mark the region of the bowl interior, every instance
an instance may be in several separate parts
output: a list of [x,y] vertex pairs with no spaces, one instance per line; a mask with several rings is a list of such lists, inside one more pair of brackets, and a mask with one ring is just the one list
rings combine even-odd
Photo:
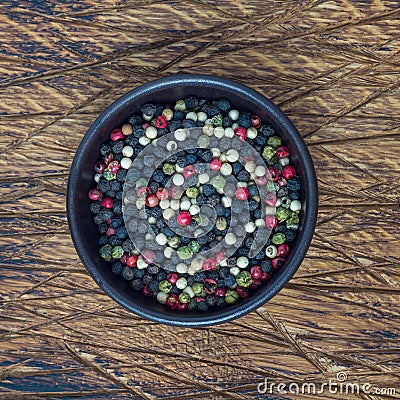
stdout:
[[[317,209],[317,190],[315,174],[311,159],[306,147],[296,129],[281,111],[271,102],[256,92],[244,86],[223,79],[204,76],[178,76],[151,82],[132,91],[119,99],[103,112],[88,131],[78,149],[71,168],[68,190],[67,208],[71,234],[78,253],[89,272],[98,284],[115,300],[128,309],[140,315],[158,322],[183,326],[203,326],[222,322],[239,317],[257,308],[277,293],[295,272],[305,255],[313,234]],[[145,297],[131,288],[130,283],[111,273],[110,265],[99,256],[97,239],[99,235],[90,210],[87,192],[94,187],[93,174],[93,166],[98,158],[100,145],[107,140],[112,129],[122,124],[133,113],[139,112],[140,106],[147,102],[172,103],[191,94],[213,100],[223,97],[228,98],[233,106],[240,110],[247,110],[260,116],[264,122],[269,122],[291,152],[291,162],[295,167],[302,182],[301,195],[303,206],[300,226],[296,238],[291,247],[291,252],[286,265],[282,269],[275,271],[271,279],[247,298],[229,306],[211,309],[206,312],[182,312],[171,310],[158,303],[156,299]]]

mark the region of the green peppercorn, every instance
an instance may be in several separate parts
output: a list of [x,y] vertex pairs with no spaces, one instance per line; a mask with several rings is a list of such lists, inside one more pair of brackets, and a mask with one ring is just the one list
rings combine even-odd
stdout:
[[193,291],[196,294],[194,295],[198,295],[201,294],[204,290],[204,288],[202,284],[200,283],[194,283],[192,287]]
[[187,197],[192,198],[190,199],[194,199],[198,196],[199,192],[199,189],[195,187],[191,187],[187,189],[186,188],[186,193]]
[[280,199],[281,203],[281,206],[285,208],[289,208],[291,203],[291,201],[289,197],[285,196]]
[[193,240],[189,243],[189,245],[188,246],[193,253],[198,253],[200,251],[201,247],[199,243],[197,241]]
[[276,216],[279,222],[285,221],[289,216],[290,214],[290,210],[288,209],[282,208],[284,207],[279,207],[276,212]]
[[122,257],[124,253],[122,246],[116,246],[112,249],[112,253],[111,254],[113,259],[118,259]]
[[169,238],[167,242],[170,247],[175,248],[180,244],[180,240],[179,236],[176,235]]
[[174,165],[169,163],[165,163],[163,166],[163,170],[164,174],[169,175],[173,175],[175,172],[175,167]]
[[185,304],[185,303],[189,303],[191,299],[189,295],[190,294],[184,293],[180,293],[179,297],[178,298],[180,303]]
[[222,119],[223,119],[221,114],[219,114],[215,116],[211,119],[212,126],[213,124],[215,127],[220,126],[222,126]]
[[271,136],[270,138],[269,136],[267,143],[268,145],[273,147],[276,148],[280,146],[281,146],[281,138],[277,136]]
[[286,222],[286,225],[288,229],[298,229],[299,223],[299,212],[292,212]]
[[108,244],[107,244],[103,246],[99,249],[100,256],[106,261],[111,261],[112,259],[112,246]]
[[206,148],[208,147],[210,143],[210,139],[209,137],[205,135],[202,135],[198,138],[197,143],[200,148]]
[[169,293],[173,286],[168,280],[163,280],[159,282],[159,290],[164,293]]
[[267,160],[271,160],[274,156],[275,154],[275,150],[274,148],[270,146],[266,146],[263,151],[262,156],[263,158]]
[[112,180],[116,178],[116,174],[114,174],[107,168],[106,168],[103,173],[104,178],[108,181]]
[[277,245],[282,244],[286,241],[286,238],[284,234],[282,233],[277,233],[273,235],[272,239],[272,243]]
[[226,180],[220,175],[216,175],[218,176],[213,177],[210,182],[211,184],[217,191],[222,191],[226,184]]
[[186,246],[181,246],[183,247],[178,248],[177,253],[179,258],[182,259],[182,260],[191,258],[193,256],[193,252],[190,247]]
[[226,303],[231,304],[235,303],[238,300],[239,296],[237,292],[232,290],[229,290],[225,295],[225,299]]
[[241,271],[236,277],[236,281],[239,286],[246,287],[250,286],[252,282],[252,277],[249,271]]
[[147,180],[144,178],[139,178],[135,183],[135,189],[137,189],[147,186]]

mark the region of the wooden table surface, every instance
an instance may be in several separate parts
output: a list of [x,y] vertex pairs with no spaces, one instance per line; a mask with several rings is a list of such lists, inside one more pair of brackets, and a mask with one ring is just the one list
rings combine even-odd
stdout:
[[[0,266],[0,399],[76,398],[95,399],[297,399],[308,398],[367,399],[400,398],[399,160],[400,148],[400,5],[398,0],[328,1],[194,0],[188,1],[2,0],[0,6],[0,126],[2,155],[0,161]],[[105,107],[126,92],[147,81],[177,73],[210,73],[246,84],[270,98],[288,114],[305,139],[315,163],[320,190],[319,218],[315,236],[304,263],[284,290],[265,306],[234,322],[199,330],[171,328],[146,321],[124,310],[98,288],[77,257],[69,234],[65,209],[66,184],[73,155],[88,127]],[[360,394],[334,394],[325,387],[322,394],[310,395],[288,393],[260,394],[256,388],[265,379],[276,384],[327,384],[343,378],[347,373],[346,383],[360,384]],[[386,395],[372,394],[380,388],[397,389]],[[362,393],[362,384],[370,384],[370,393]]]

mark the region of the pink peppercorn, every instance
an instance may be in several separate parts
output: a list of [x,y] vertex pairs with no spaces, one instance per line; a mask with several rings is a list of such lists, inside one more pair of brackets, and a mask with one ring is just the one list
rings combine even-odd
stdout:
[[109,154],[108,155],[104,157],[104,161],[107,166],[114,158],[114,155],[111,153]]
[[292,166],[285,166],[282,171],[282,176],[287,180],[295,176],[296,175],[296,171],[294,167]]
[[276,269],[280,267],[284,264],[285,260],[285,259],[281,257],[277,257],[272,260],[272,265],[274,269]]
[[88,195],[91,200],[95,201],[99,200],[102,196],[102,193],[97,189],[93,189],[91,190],[90,190]]
[[251,116],[251,122],[252,126],[256,128],[257,129],[259,129],[261,126],[261,120],[259,116],[255,115],[253,116]]
[[275,215],[266,215],[265,220],[265,224],[266,228],[270,229],[274,229],[277,226],[278,222],[278,221]]
[[260,279],[262,282],[267,281],[269,278],[270,280],[270,274],[266,272],[263,272],[263,274],[261,278]]
[[187,303],[178,303],[177,309],[180,311],[185,311],[188,307],[189,304]]
[[191,216],[189,212],[183,211],[178,214],[177,219],[178,224],[184,226],[188,225],[191,221]]
[[111,173],[116,174],[120,168],[120,165],[118,161],[113,161],[109,163],[108,167],[111,172]]
[[110,237],[116,234],[116,229],[111,227],[108,227],[107,231],[106,232],[106,236],[109,237]]
[[277,169],[273,168],[269,168],[269,171],[268,169],[271,178],[274,182],[278,180],[279,178],[279,171]]
[[168,190],[165,188],[159,188],[156,193],[156,196],[159,198],[157,199],[163,200],[168,198]]
[[183,170],[183,174],[186,179],[194,175],[195,173],[195,169],[193,165],[187,165]]
[[253,280],[250,286],[248,287],[251,289],[255,289],[262,285],[262,283],[261,279],[253,279]]
[[240,140],[245,141],[247,136],[247,132],[246,128],[242,127],[238,127],[234,129],[234,132],[237,137],[238,136]]
[[288,244],[287,243],[283,243],[277,247],[277,256],[279,257],[283,257],[287,256],[290,250],[290,248]]
[[151,194],[147,196],[145,201],[147,206],[151,208],[152,208],[158,205],[159,201],[159,199],[155,194]]
[[287,184],[287,180],[283,177],[279,177],[277,182],[280,187],[285,186]]
[[239,297],[244,298],[249,296],[249,292],[248,292],[247,288],[245,288],[238,286],[236,290],[239,296]]
[[249,195],[248,189],[244,187],[240,187],[236,190],[235,194],[236,198],[240,200],[247,200]]
[[215,170],[220,170],[220,169],[222,165],[222,163],[220,159],[216,158],[214,158],[210,163],[210,167],[211,169],[217,171]]
[[268,192],[266,196],[264,201],[267,206],[274,207],[276,203],[277,199],[277,197],[275,193],[273,192]]
[[143,289],[142,293],[143,293],[144,296],[149,297],[153,297],[154,295],[152,291],[149,286],[146,285]]
[[277,148],[275,152],[278,157],[279,158],[288,157],[290,153],[287,147],[285,146],[281,146]]
[[171,308],[174,309],[176,309],[178,306],[179,302],[178,300],[178,296],[175,294],[170,294],[167,299],[166,301],[166,305]]
[[216,260],[212,258],[207,258],[203,263],[203,269],[206,271],[213,270],[215,269],[217,264]]
[[143,260],[146,264],[152,264],[155,260],[156,257],[154,252],[151,250],[146,250],[148,249],[141,251],[141,255]]
[[263,273],[263,271],[260,266],[256,265],[257,266],[253,266],[250,271],[252,278],[256,279],[260,279],[262,277]]
[[97,162],[94,166],[94,170],[99,173],[105,172],[104,171],[106,167],[105,163],[99,162]]
[[224,297],[226,293],[226,290],[223,288],[217,288],[214,294],[215,297]]
[[162,129],[167,127],[167,121],[165,117],[161,115],[159,116],[157,116],[155,122],[155,126]]
[[110,136],[112,141],[116,141],[120,139],[124,138],[124,136],[121,129],[117,128],[115,129],[113,129]]
[[166,278],[171,284],[175,284],[179,278],[179,275],[175,273],[171,272],[170,274],[169,272]]
[[112,199],[108,197],[107,197],[103,199],[101,203],[101,206],[105,208],[110,209],[112,208],[114,204],[113,199]]

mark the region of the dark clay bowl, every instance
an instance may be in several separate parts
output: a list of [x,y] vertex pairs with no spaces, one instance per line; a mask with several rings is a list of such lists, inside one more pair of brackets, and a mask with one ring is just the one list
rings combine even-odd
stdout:
[[[247,87],[222,78],[198,75],[172,76],[171,77],[150,82],[133,90],[117,100],[100,115],[85,135],[77,151],[71,167],[68,185],[67,210],[69,224],[73,241],[80,258],[92,277],[105,292],[125,308],[145,318],[161,323],[186,327],[198,327],[216,324],[238,318],[260,307],[279,292],[298,269],[307,251],[313,235],[317,213],[317,183],[312,160],[303,140],[294,126],[277,106],[260,94]],[[213,308],[205,312],[172,310],[153,299],[131,289],[130,283],[113,274],[109,265],[99,256],[97,239],[99,235],[89,208],[88,191],[94,186],[93,175],[93,166],[99,156],[99,147],[108,139],[111,129],[121,125],[132,114],[139,111],[141,105],[147,102],[154,101],[165,103],[172,103],[191,94],[209,99],[228,98],[235,108],[252,112],[271,124],[291,152],[291,162],[296,169],[301,180],[301,196],[303,205],[300,225],[296,238],[291,247],[291,253],[285,266],[281,269],[276,270],[269,281],[249,296],[233,304],[220,308]]]

